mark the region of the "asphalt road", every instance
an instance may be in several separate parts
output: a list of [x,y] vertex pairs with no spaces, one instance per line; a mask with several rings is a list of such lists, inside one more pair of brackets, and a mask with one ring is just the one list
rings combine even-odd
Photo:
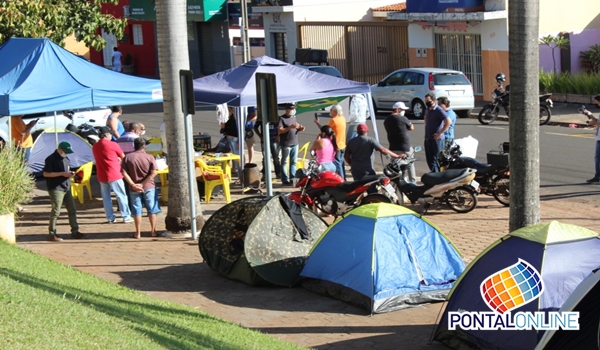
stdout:
[[[547,125],[540,128],[540,172],[541,183],[540,194],[542,200],[569,200],[588,203],[594,207],[600,206],[600,186],[590,185],[584,181],[594,176],[594,129],[574,129],[558,126]],[[485,163],[487,151],[497,150],[501,143],[509,140],[508,122],[498,121],[489,126],[483,126],[475,119],[458,119],[454,136],[459,139],[470,135],[479,141],[477,159]],[[140,121],[146,124],[147,136],[160,136],[158,131],[163,118],[161,104],[140,106],[124,106],[123,120]],[[218,141],[219,129],[213,108],[207,108],[198,111],[193,117],[194,132],[209,133],[212,137],[212,145],[215,146]],[[314,113],[306,113],[298,116],[298,120],[307,130],[299,134],[299,145],[314,141],[318,129],[314,122]],[[412,146],[423,145],[423,120],[413,120],[416,129],[410,133]],[[386,113],[379,113],[377,119],[377,127],[383,146],[388,145],[383,123]],[[417,156],[422,159],[416,163],[417,176],[429,170],[424,162],[425,157],[424,152]],[[371,137],[374,130],[369,123]],[[321,120],[321,124],[325,124],[328,120]],[[376,162],[379,168],[382,162]],[[256,150],[261,150],[257,145]]]

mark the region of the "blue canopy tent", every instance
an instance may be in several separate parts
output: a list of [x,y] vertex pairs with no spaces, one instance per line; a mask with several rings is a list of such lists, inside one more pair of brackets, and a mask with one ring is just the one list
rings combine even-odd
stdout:
[[[239,112],[240,107],[257,106],[255,73],[271,73],[276,75],[277,97],[277,103],[291,103],[299,101],[322,99],[333,97],[361,94],[366,94],[369,102],[371,115],[375,115],[370,96],[370,87],[368,83],[361,83],[315,72],[263,55],[237,67],[194,80],[194,89],[195,101],[214,105],[226,103],[230,106],[238,108],[238,123],[239,139],[244,140],[245,107]],[[378,138],[376,119],[372,117],[374,135]],[[240,155],[243,161],[244,143],[240,142]],[[271,190],[270,176],[267,176],[267,187]]]
[[160,80],[149,79],[131,76],[109,70],[80,58],[45,38],[11,38],[0,47],[0,115],[18,115],[78,108],[114,105],[127,105],[162,102],[162,90]]

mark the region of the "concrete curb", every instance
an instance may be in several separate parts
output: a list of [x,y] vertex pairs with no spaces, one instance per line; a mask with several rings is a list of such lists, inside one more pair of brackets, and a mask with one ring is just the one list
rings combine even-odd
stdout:
[[[570,127],[571,124],[577,125],[577,128],[583,128],[590,127],[585,123],[575,123],[568,121],[553,121],[551,116],[550,121],[546,124],[544,125],[559,126],[566,127]],[[496,120],[501,121],[508,122],[509,118],[506,116],[498,116]],[[478,119],[478,113],[471,113],[469,117],[469,119]]]

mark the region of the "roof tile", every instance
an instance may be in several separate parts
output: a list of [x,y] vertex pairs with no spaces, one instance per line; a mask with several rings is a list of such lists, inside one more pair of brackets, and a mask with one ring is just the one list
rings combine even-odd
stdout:
[[402,3],[393,4],[375,8],[372,8],[372,11],[391,12],[405,12],[406,10],[406,3],[404,2]]

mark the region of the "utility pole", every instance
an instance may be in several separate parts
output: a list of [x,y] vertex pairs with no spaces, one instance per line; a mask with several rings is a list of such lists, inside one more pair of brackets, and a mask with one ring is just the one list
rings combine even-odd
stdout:
[[251,59],[250,50],[250,41],[248,35],[248,9],[247,0],[240,0],[241,12],[241,27],[240,25],[243,48],[243,63],[247,62]]

